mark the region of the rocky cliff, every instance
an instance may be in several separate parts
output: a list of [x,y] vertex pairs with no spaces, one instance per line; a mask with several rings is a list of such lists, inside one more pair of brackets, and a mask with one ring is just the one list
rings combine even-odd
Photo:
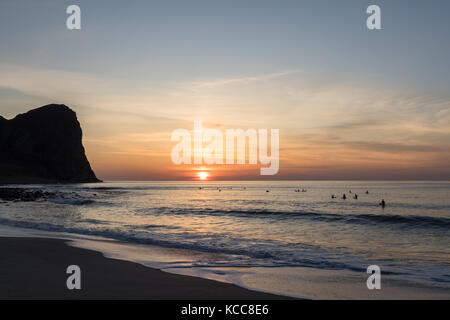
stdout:
[[8,120],[0,116],[0,184],[9,183],[72,183],[99,182],[88,161],[82,143],[82,131],[75,112],[66,106],[52,104],[35,109],[23,114],[17,115],[14,119]]

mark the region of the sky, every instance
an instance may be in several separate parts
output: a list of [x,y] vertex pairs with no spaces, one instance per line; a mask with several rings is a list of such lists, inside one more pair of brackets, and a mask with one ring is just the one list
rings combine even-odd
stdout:
[[[8,118],[49,103],[66,104],[77,112],[83,131],[83,140],[88,158],[97,176],[105,180],[125,180],[196,179],[199,171],[208,172],[211,179],[341,179],[450,180],[450,17],[450,2],[446,0],[423,1],[411,0],[341,0],[270,1],[258,0],[121,1],[1,0],[0,8],[0,115]],[[169,156],[176,143],[170,140],[172,131],[181,128],[193,130],[194,120],[203,120],[203,126],[220,129],[280,129],[280,169],[276,176],[259,176],[259,165],[175,166]],[[66,7],[75,3],[81,7],[81,30],[67,30]],[[366,9],[371,3],[381,7],[381,30],[368,30]]]

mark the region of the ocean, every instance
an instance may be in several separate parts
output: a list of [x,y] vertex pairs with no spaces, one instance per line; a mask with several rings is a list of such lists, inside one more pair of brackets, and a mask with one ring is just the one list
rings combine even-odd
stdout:
[[[348,275],[359,275],[349,281],[367,278],[366,268],[370,265],[378,265],[386,278],[394,281],[444,290],[450,295],[450,182],[286,181],[215,181],[169,182],[156,181],[152,182],[109,182],[94,184],[13,186],[57,192],[58,196],[50,199],[31,202],[0,202],[0,224],[10,226],[39,230],[100,237],[104,240],[116,240],[110,255],[123,257],[167,271],[232,282],[246,287],[299,297],[338,298],[355,296],[350,293],[342,294],[335,288],[327,292],[326,286],[330,279],[344,279]],[[314,273],[307,286],[302,275]],[[322,282],[321,290],[313,288],[316,280]],[[365,288],[365,281],[361,280],[357,289]],[[383,198],[387,202],[384,208],[378,205]],[[341,199],[345,192],[347,199]],[[161,252],[167,253],[161,258]]]

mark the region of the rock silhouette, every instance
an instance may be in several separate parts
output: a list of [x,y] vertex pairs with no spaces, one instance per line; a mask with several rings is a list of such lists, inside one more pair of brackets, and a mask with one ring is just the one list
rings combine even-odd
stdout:
[[55,198],[58,194],[55,192],[50,192],[37,189],[38,190],[29,190],[22,188],[14,188],[8,187],[6,188],[0,188],[0,199],[7,201],[33,201],[50,198]]
[[88,161],[82,143],[82,131],[75,112],[65,105],[50,104],[18,115],[14,119],[8,120],[0,116],[0,184],[11,183],[76,183],[99,182]]

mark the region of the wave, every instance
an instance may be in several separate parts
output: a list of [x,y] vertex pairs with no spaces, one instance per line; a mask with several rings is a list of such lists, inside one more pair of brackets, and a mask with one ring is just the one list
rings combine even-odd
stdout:
[[[153,245],[161,247],[181,249],[225,255],[216,260],[198,260],[193,263],[193,267],[300,267],[306,267],[331,270],[346,270],[360,272],[365,272],[364,267],[369,263],[349,253],[341,252],[339,257],[321,246],[296,243],[292,251],[278,242],[265,241],[264,244],[256,245],[243,239],[235,238],[227,238],[227,243],[220,243],[209,238],[205,239],[200,235],[195,235],[193,239],[184,238],[185,242],[175,238],[162,239],[154,238],[152,234],[130,229],[126,230],[73,227],[68,227],[41,222],[17,221],[0,218],[0,224],[9,226],[54,232],[60,232],[94,236],[112,239],[129,243]],[[383,275],[401,275],[415,277],[414,271],[402,269],[392,266],[393,269],[383,269]],[[450,283],[448,275],[433,275],[434,280],[443,283]],[[150,230],[158,225],[146,225]],[[421,272],[418,276],[423,276]]]
[[159,228],[168,229],[178,229],[182,228],[177,226],[159,225],[152,224],[149,224],[145,225],[125,225],[125,227],[143,229],[149,230],[154,229],[161,229]]
[[319,212],[305,211],[275,211],[262,209],[258,210],[219,210],[211,208],[193,209],[170,209],[166,207],[159,208],[159,213],[174,214],[218,215],[260,218],[295,219],[304,219],[327,222],[337,222],[357,224],[380,224],[387,225],[392,224],[408,228],[437,228],[450,229],[450,218],[412,215],[407,216],[384,214],[377,215],[375,214],[335,214]]
[[[356,271],[362,271],[361,267],[332,259],[327,259],[324,248],[314,246],[297,244],[295,251],[287,252],[272,249],[280,245],[276,241],[271,248],[267,247],[268,242],[266,240],[266,245],[246,247],[246,243],[245,239],[226,239],[229,241],[228,245],[223,245],[209,241],[202,241],[202,237],[199,234],[194,241],[177,241],[176,239],[168,240],[150,238],[151,234],[146,234],[145,238],[141,232],[134,230],[100,229],[96,228],[92,229],[79,227],[68,227],[42,222],[16,221],[0,218],[0,224],[15,227],[32,229],[50,232],[60,232],[102,237],[130,243],[152,245],[169,248],[184,249],[200,252],[214,253],[229,255],[228,259],[218,260],[217,264],[223,263],[229,266],[244,266],[248,267],[253,266],[278,267],[311,267],[340,270],[338,269],[346,269]],[[211,266],[209,260],[207,266]]]
[[56,204],[60,204],[77,205],[87,205],[95,203],[95,201],[90,199],[49,199],[48,201]]

